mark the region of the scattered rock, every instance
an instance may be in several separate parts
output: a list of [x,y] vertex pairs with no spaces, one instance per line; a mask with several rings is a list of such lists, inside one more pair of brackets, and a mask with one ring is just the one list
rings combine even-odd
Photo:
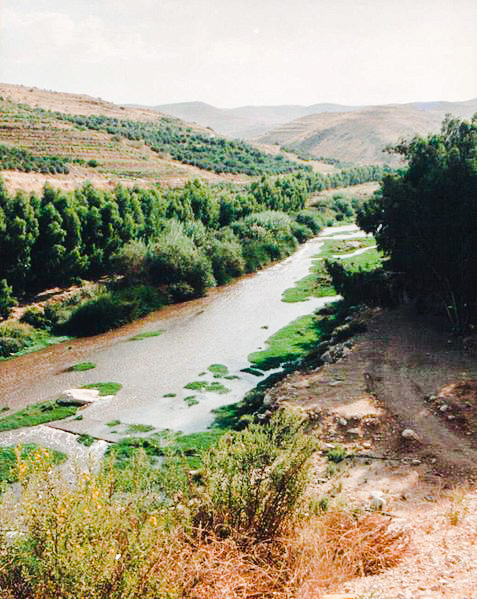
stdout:
[[345,426],[349,423],[348,422],[347,420],[343,418],[339,418],[339,420],[338,421],[340,425]]
[[352,428],[348,429],[347,433],[352,436],[358,437],[362,436],[362,433],[359,428]]
[[411,440],[420,441],[420,440],[417,434],[413,429],[407,428],[402,431],[401,436],[406,439]]
[[99,400],[110,399],[115,396],[100,396],[100,392],[95,389],[70,389],[63,392],[61,396],[58,400],[58,403],[62,405],[73,405],[82,406],[91,404]]

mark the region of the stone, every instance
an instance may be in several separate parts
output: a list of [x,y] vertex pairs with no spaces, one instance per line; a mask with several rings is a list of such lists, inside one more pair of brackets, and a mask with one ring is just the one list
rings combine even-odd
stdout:
[[444,411],[448,410],[449,406],[446,404],[442,404],[444,405],[441,405],[439,409],[442,412],[446,412]]
[[338,422],[339,422],[340,425],[345,426],[348,424],[347,420],[344,418],[339,418]]
[[372,447],[372,443],[368,441],[366,441],[362,443],[363,448],[368,449]]
[[349,428],[347,432],[348,434],[356,437],[360,437],[362,434],[359,428]]
[[419,441],[419,438],[417,434],[413,429],[407,428],[401,432],[401,436],[406,439],[411,440]]
[[75,405],[80,406],[89,405],[101,399],[101,400],[113,398],[115,396],[100,396],[100,392],[95,389],[70,389],[63,392],[60,398],[58,399],[58,403],[62,405]]

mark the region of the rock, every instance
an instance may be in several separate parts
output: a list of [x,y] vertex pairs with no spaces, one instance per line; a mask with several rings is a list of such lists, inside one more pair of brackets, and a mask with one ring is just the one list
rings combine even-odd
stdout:
[[115,396],[100,396],[100,392],[95,389],[70,389],[63,392],[61,396],[58,400],[58,403],[62,405],[73,405],[82,406],[91,404],[101,399],[109,399]]
[[407,428],[402,431],[401,436],[406,439],[411,440],[419,441],[420,440],[417,434],[413,429]]
[[370,494],[371,501],[370,504],[370,508],[373,510],[378,511],[382,511],[384,508],[386,504],[386,500],[382,492],[378,491],[371,491]]
[[417,459],[412,459],[411,462],[411,464],[415,465],[419,465],[421,464],[421,460]]
[[295,387],[298,389],[304,389],[309,387],[310,385],[309,381],[305,380],[303,380],[295,383]]
[[372,443],[368,441],[366,441],[362,443],[363,448],[368,449],[372,447]]
[[339,422],[340,425],[345,426],[348,424],[347,420],[344,418],[339,418],[338,422]]
[[347,432],[348,434],[353,436],[358,437],[362,436],[362,434],[359,428],[351,428],[347,430]]
[[331,443],[323,443],[321,447],[324,450],[331,450],[335,449],[335,445]]
[[442,412],[446,412],[444,411],[448,410],[449,406],[446,404],[442,404],[444,405],[441,405],[439,409]]
[[334,386],[333,387],[335,386],[342,385],[342,381],[335,380],[333,381],[328,382],[329,387],[330,386]]
[[447,417],[448,420],[452,420],[455,419],[455,416],[451,414],[450,413]]

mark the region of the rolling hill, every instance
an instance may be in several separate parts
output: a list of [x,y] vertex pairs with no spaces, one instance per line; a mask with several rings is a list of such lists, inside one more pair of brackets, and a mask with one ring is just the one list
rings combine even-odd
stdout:
[[387,146],[395,144],[402,138],[428,134],[439,129],[446,112],[456,116],[468,118],[477,110],[477,99],[468,102],[456,103],[435,103],[419,108],[416,104],[370,107],[346,113],[321,113],[306,116],[284,124],[270,131],[259,138],[260,142],[266,144],[277,144],[302,154],[317,158],[321,157],[332,158],[343,162],[362,163],[396,163],[398,158],[384,151]]
[[185,103],[167,104],[151,107],[151,109],[172,115],[182,119],[208,127],[221,134],[232,137],[251,139],[261,135],[277,126],[301,117],[319,112],[345,112],[355,110],[359,108],[335,104],[317,104],[309,106],[293,105],[261,106],[246,106],[230,109],[222,109],[203,102],[183,102]]
[[195,102],[161,105],[152,108],[207,127],[227,136],[249,139],[265,144],[275,144],[295,150],[301,154],[334,159],[344,162],[362,163],[377,162],[396,162],[395,158],[383,152],[384,146],[396,143],[400,138],[436,131],[447,113],[464,118],[470,118],[477,110],[477,98],[463,102],[421,102],[376,106],[347,106],[336,104],[314,104],[309,106],[291,105],[265,106],[245,106],[232,109],[221,109],[202,102]]

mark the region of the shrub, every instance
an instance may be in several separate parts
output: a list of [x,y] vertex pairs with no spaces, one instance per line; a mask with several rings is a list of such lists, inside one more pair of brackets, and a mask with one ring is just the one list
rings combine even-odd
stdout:
[[245,269],[245,261],[242,254],[242,248],[237,238],[224,240],[215,239],[211,242],[208,250],[208,254],[211,261],[213,275],[218,285],[226,283],[232,279],[241,275]]
[[145,276],[145,258],[147,251],[147,247],[144,242],[135,240],[125,244],[113,258],[113,264],[116,272],[125,276],[130,281],[135,281],[143,279]]
[[85,302],[74,309],[64,326],[68,333],[77,336],[87,336],[102,333],[127,323],[133,320],[135,307],[134,303],[121,300],[108,293],[106,293],[94,299]]
[[181,226],[173,221],[161,235],[156,243],[149,249],[147,257],[147,268],[150,281],[154,284],[172,286],[171,292],[174,298],[185,299],[204,295],[205,291],[213,282],[210,263],[204,254],[198,249],[190,238],[185,235]]
[[301,432],[301,420],[284,412],[278,412],[267,426],[253,424],[243,431],[222,436],[216,445],[204,456],[203,481],[204,490],[197,510],[193,517],[193,525],[216,531],[221,536],[233,536],[247,543],[271,539],[284,532],[297,515],[297,511],[308,481],[308,462],[315,449],[314,440]]
[[23,349],[31,345],[34,341],[38,334],[30,325],[14,321],[8,321],[0,324],[0,357],[6,357]]
[[42,309],[34,306],[26,310],[21,317],[20,321],[39,329],[50,330],[57,325],[59,316],[58,309],[48,304]]
[[384,306],[391,307],[395,305],[401,292],[401,287],[399,279],[391,273],[386,271],[382,268],[371,270],[359,270],[355,271],[347,270],[341,262],[326,260],[325,265],[332,279],[332,283],[337,292],[345,297],[348,303],[353,304],[358,304],[362,303],[373,306]]
[[309,209],[305,209],[298,212],[295,216],[295,220],[299,223],[305,225],[315,234],[319,233],[322,227],[322,219],[317,211]]
[[293,222],[291,226],[292,233],[299,243],[303,243],[314,235],[313,231],[307,226],[303,224],[297,222]]

